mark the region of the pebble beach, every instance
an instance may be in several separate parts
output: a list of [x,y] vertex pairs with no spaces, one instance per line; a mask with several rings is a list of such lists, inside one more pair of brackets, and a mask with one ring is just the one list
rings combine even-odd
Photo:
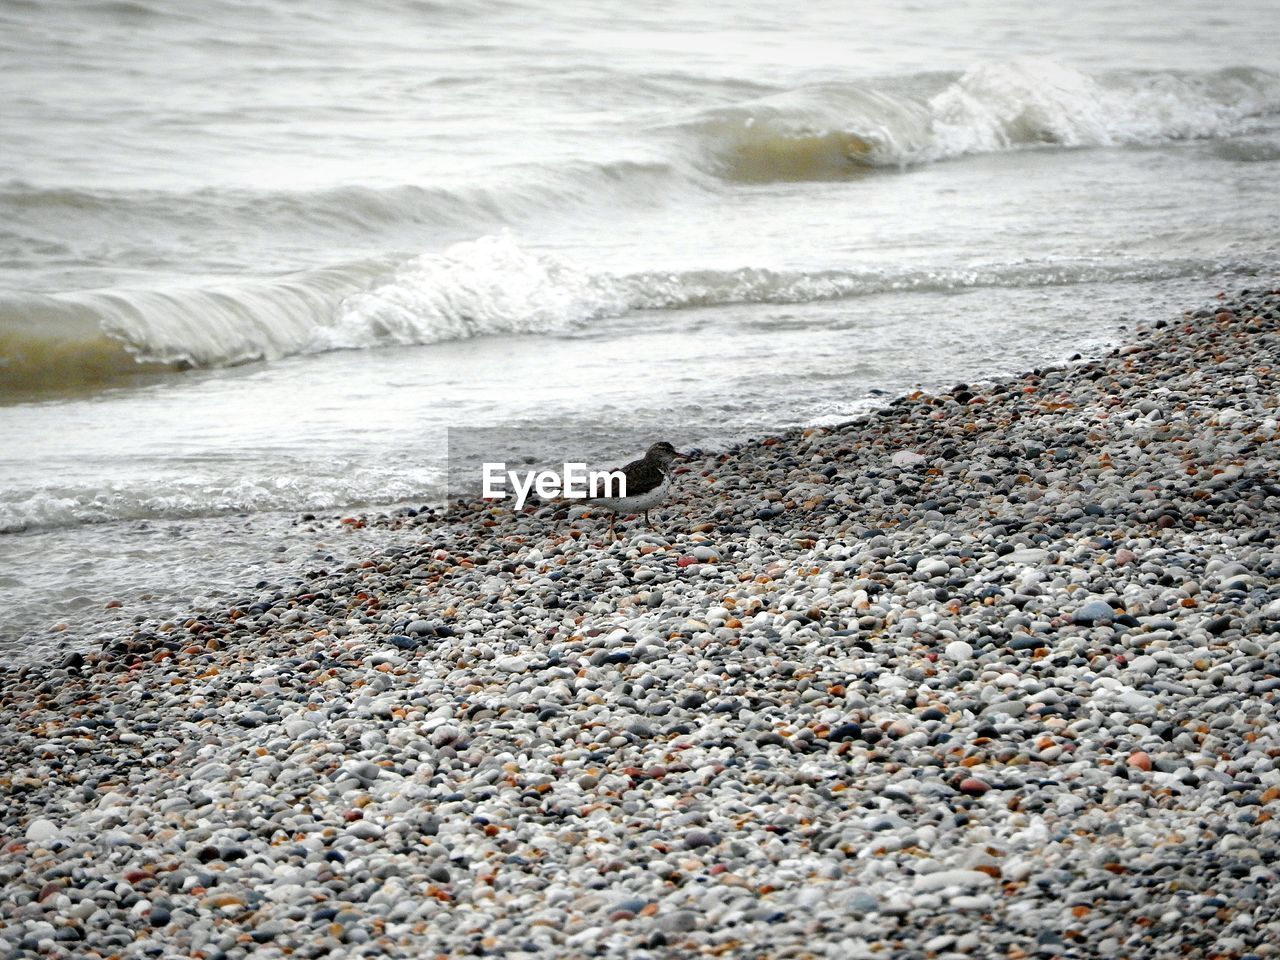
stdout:
[[553,503],[512,512],[482,501],[431,511],[298,521],[385,532],[384,548],[290,586],[249,588],[224,610],[143,620],[94,650],[0,674],[0,955],[55,957],[599,957],[890,958],[1269,957],[1280,955],[1280,724],[1280,291],[1250,290],[1137,326],[1110,353],[933,395],[912,393],[846,424],[785,432],[691,461],[653,531],[629,521],[616,544],[605,539],[607,519]]

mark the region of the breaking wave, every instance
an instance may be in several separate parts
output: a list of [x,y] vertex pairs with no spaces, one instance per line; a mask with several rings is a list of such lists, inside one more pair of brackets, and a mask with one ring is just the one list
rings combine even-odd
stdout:
[[931,74],[872,82],[819,84],[705,112],[682,126],[701,142],[704,166],[725,179],[746,182],[837,179],[873,169],[927,163],[970,155],[1049,146],[1068,148],[1108,147],[1234,136],[1249,132],[1252,124],[1280,113],[1280,75],[1260,69],[1234,68],[1202,73],[1177,71],[1115,72],[1092,76],[1046,60],[1023,59],[977,66],[962,74]]
[[1211,267],[1199,259],[1034,261],[990,264],[963,269],[889,268],[795,272],[753,268],[619,274],[592,272],[559,257],[528,252],[505,232],[406,260],[371,260],[260,281],[162,289],[117,289],[66,294],[17,294],[0,297],[0,395],[11,399],[101,386],[151,372],[227,366],[332,350],[422,344],[476,337],[563,333],[586,328],[594,321],[639,310],[679,310],[743,303],[799,303],[898,292],[947,292],[983,287],[1031,287],[1176,278],[1201,274]]

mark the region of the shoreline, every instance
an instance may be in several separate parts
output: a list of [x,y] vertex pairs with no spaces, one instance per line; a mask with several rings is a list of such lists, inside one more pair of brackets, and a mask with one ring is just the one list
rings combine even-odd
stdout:
[[915,392],[836,427],[798,428],[694,463],[652,534],[628,525],[620,544],[603,544],[605,521],[550,507],[515,515],[474,502],[443,517],[366,518],[418,540],[215,615],[176,618],[54,667],[3,671],[0,865],[9,896],[0,907],[0,948],[45,955],[285,956],[576,955],[636,957],[705,952],[747,957],[915,955],[1277,955],[1280,740],[1273,718],[1280,685],[1280,484],[1280,292],[1242,294],[1172,322],[1142,326],[1105,357],[929,395]]

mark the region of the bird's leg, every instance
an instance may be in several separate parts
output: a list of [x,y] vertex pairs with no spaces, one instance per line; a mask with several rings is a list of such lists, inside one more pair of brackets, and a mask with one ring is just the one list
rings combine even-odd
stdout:
[[617,513],[611,513],[610,515],[609,534],[611,543],[616,542],[615,526]]
[[644,517],[647,528],[652,529],[652,525],[650,519],[648,510],[644,510]]

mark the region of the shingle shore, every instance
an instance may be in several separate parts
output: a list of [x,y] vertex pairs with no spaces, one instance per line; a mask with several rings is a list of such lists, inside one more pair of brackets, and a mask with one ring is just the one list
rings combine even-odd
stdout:
[[312,571],[304,588],[249,596],[224,614],[146,623],[94,654],[0,674],[0,955],[164,957],[686,957],[1263,957],[1280,955],[1280,728],[1276,708],[1280,684],[1280,292],[1248,292],[1143,331],[1106,358],[929,396],[916,394],[842,427],[791,432],[692,464],[658,534],[631,527],[618,545],[603,542],[604,521],[549,505],[518,516],[476,503],[439,515],[363,518],[388,528],[388,551],[336,572]]

